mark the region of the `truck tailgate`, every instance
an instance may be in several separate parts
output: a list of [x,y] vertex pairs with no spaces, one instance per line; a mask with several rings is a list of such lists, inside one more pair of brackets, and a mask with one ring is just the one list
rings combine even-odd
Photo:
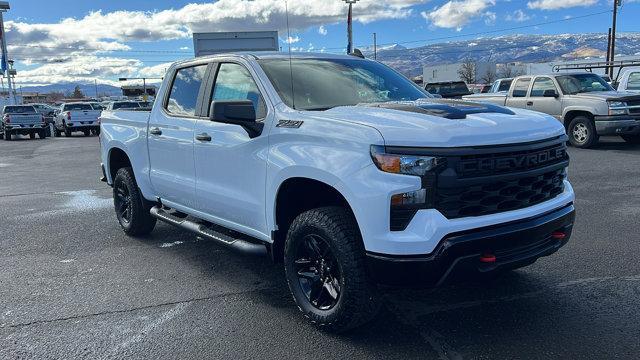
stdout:
[[70,110],[71,119],[70,120],[75,123],[77,122],[84,123],[91,123],[97,121],[98,117],[100,116],[101,112],[100,110]]
[[42,124],[42,115],[38,114],[9,114],[10,124],[14,126],[18,125],[25,126],[39,125]]

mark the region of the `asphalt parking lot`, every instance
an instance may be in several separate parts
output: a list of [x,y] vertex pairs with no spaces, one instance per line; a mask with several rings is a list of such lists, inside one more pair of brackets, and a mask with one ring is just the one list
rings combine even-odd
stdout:
[[0,142],[0,359],[29,358],[276,358],[459,359],[638,358],[640,343],[640,149],[612,137],[593,150],[570,149],[572,162],[569,175],[577,194],[577,221],[571,242],[552,257],[544,258],[531,266],[489,281],[458,284],[435,290],[391,290],[384,295],[386,307],[374,323],[341,336],[316,331],[301,317],[289,294],[281,267],[264,258],[253,258],[235,254],[191,234],[161,223],[147,240],[128,239],[119,228],[112,209],[110,188],[99,181],[98,138],[62,138]]

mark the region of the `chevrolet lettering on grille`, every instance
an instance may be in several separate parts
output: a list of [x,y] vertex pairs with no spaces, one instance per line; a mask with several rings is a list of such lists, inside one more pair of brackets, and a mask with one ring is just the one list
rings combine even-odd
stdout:
[[459,164],[458,169],[460,173],[477,172],[484,172],[514,170],[518,170],[535,168],[563,160],[567,157],[566,149],[563,147],[552,148],[527,154],[515,155],[477,159],[462,160]]

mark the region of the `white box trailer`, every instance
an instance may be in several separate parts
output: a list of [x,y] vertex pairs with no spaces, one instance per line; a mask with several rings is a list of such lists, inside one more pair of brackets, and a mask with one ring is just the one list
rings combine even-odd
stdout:
[[248,32],[225,32],[203,33],[193,33],[194,49],[196,57],[214,54],[224,52],[251,51],[279,51],[278,35],[278,31],[252,31]]

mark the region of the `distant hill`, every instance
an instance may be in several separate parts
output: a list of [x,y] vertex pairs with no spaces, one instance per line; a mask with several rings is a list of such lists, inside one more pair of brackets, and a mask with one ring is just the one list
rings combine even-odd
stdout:
[[[92,83],[88,84],[72,83],[67,84],[54,84],[39,86],[27,86],[20,88],[23,92],[46,93],[57,92],[68,93],[72,93],[76,86],[80,86],[80,90],[87,96],[91,97],[96,95],[96,86]],[[113,96],[122,95],[122,92],[120,88],[115,86],[99,84],[97,87],[98,92],[101,96],[105,94],[109,96]]]
[[[413,76],[422,74],[423,65],[448,64],[462,62],[465,58],[469,57],[479,61],[486,61],[498,63],[517,62],[550,62],[560,60],[564,61],[591,58],[603,57],[607,48],[607,34],[561,34],[559,35],[510,35],[434,44],[415,48],[399,48],[393,44],[391,49],[378,48],[377,59],[397,69],[406,75]],[[617,35],[616,44],[616,55],[640,55],[640,33],[623,33]],[[370,57],[370,49],[365,49],[365,55]]]

